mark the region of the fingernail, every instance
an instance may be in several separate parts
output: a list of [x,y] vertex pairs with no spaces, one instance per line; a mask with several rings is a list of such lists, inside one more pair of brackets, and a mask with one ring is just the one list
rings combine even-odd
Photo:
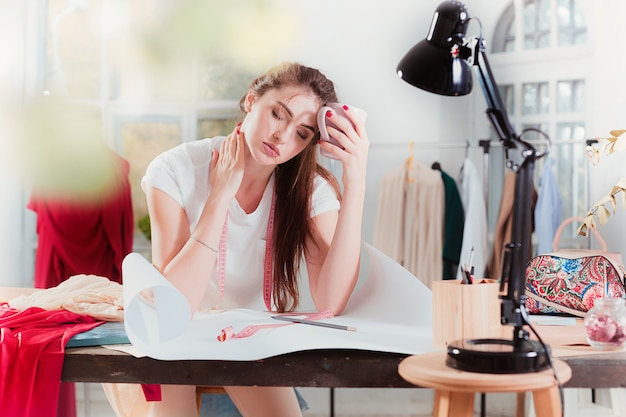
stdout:
[[240,133],[240,131],[238,128],[236,131],[237,135],[241,134]]
[[242,124],[242,122],[238,122],[237,125],[239,128]]
[[349,107],[348,106],[344,104],[343,107],[343,109],[347,111],[348,109],[349,111]]
[[333,114],[332,111],[328,110],[327,109],[326,116],[327,118],[331,118]]
[[318,139],[317,142],[317,144],[320,144],[321,143],[321,139]]

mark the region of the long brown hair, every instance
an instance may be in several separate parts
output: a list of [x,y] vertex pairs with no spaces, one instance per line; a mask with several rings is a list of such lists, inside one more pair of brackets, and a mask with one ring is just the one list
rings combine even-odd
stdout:
[[[317,138],[314,138],[304,150],[292,159],[275,167],[275,182],[276,202],[273,235],[273,268],[272,295],[274,304],[280,312],[295,310],[299,303],[298,274],[307,238],[312,236],[310,215],[311,209],[311,200],[315,176],[320,175],[333,186],[339,198],[339,186],[336,178],[317,162]],[[273,68],[252,82],[248,91],[252,91],[258,98],[270,90],[277,89],[287,86],[296,86],[306,88],[320,99],[320,104],[338,101],[333,83],[318,70],[298,63],[284,63]],[[243,111],[246,94],[240,99],[240,107]]]

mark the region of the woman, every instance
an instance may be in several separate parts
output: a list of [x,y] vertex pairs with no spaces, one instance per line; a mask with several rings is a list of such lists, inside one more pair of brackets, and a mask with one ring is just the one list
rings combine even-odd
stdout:
[[[142,182],[147,198],[152,230],[152,259],[154,266],[186,296],[192,309],[266,308],[281,312],[294,310],[299,303],[298,274],[301,257],[305,259],[312,299],[318,310],[341,314],[356,284],[359,265],[362,214],[364,205],[366,164],[369,145],[364,124],[347,105],[342,109],[353,123],[330,112],[326,114],[341,130],[329,128],[329,134],[338,139],[342,148],[318,140],[317,112],[325,103],[337,101],[333,83],[317,70],[294,62],[276,66],[254,81],[240,101],[243,119],[228,136],[185,143],[157,157],[150,165]],[[243,416],[292,417],[301,414],[293,388],[225,387]],[[163,401],[152,405],[152,415],[195,416],[195,386],[162,386]],[[317,163],[317,145],[343,163],[341,209],[338,184],[331,174]]]

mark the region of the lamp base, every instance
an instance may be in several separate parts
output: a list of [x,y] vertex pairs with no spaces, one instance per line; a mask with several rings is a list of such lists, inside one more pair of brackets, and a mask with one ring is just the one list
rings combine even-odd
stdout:
[[517,373],[527,373],[540,371],[549,367],[549,348],[545,348],[535,340],[523,340],[517,341],[518,346],[514,346],[514,340],[498,339],[469,339],[454,341],[448,345],[446,363],[448,367],[471,372],[504,374]]

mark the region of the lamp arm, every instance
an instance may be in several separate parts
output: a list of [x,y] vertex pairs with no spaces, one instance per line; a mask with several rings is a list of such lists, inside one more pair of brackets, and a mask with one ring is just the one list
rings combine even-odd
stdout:
[[486,112],[501,141],[506,141],[518,138],[518,135],[509,119],[507,111],[502,99],[488,60],[484,45],[482,38],[474,38],[473,63],[477,73],[483,94],[487,103],[487,108]]
[[490,66],[482,39],[478,37],[473,52],[474,64],[487,105],[486,113],[491,123],[503,144],[505,150],[507,167],[516,173],[512,222],[511,241],[505,245],[502,265],[501,278],[502,285],[507,284],[506,294],[502,295],[501,318],[502,324],[515,326],[514,341],[518,342],[527,337],[527,333],[522,330],[524,319],[520,310],[525,306],[526,265],[530,257],[530,253],[532,230],[532,200],[534,167],[537,156],[536,149],[530,144],[520,139],[514,127],[510,121]]

